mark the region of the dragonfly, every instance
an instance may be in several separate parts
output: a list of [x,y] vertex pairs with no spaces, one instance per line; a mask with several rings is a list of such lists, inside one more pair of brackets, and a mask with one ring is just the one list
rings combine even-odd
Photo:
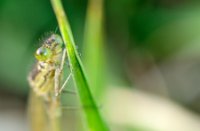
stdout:
[[41,96],[46,99],[49,97],[56,97],[61,93],[69,79],[71,75],[71,72],[69,75],[62,86],[61,85],[60,83],[64,65],[66,58],[66,51],[65,46],[62,39],[60,35],[52,33],[49,37],[48,37],[42,42],[42,46],[37,49],[35,53],[35,57],[37,61],[33,69],[30,73],[28,77],[28,80],[31,87],[34,92],[39,96]]
[[[30,108],[36,109],[33,111],[32,112],[31,110],[33,119],[34,119],[32,123],[37,123],[37,121],[42,121],[40,120],[44,118],[38,118],[43,116],[38,116],[38,113],[34,111],[37,110],[38,111],[42,104],[41,103],[44,103],[48,115],[52,122],[53,127],[51,128],[57,128],[58,126],[53,123],[53,119],[57,117],[58,117],[59,112],[60,100],[60,95],[62,92],[66,84],[69,80],[72,73],[69,74],[69,75],[61,86],[61,79],[63,74],[63,70],[64,64],[67,58],[65,46],[62,39],[60,35],[52,33],[47,38],[43,40],[41,47],[38,48],[35,53],[35,57],[37,61],[34,67],[28,76],[28,81],[30,86],[32,90],[32,94],[30,96],[30,105],[31,103]],[[38,125],[33,126],[37,128]],[[40,130],[44,130],[41,127]],[[37,131],[40,129],[34,129]],[[40,103],[40,104],[37,105],[37,103]],[[41,114],[41,110],[39,113]]]

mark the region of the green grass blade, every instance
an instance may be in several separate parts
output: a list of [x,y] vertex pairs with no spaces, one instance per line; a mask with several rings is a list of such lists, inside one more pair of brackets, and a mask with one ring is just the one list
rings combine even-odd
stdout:
[[56,17],[58,21],[59,28],[65,44],[66,45],[67,53],[70,65],[70,68],[73,74],[73,78],[77,88],[81,104],[82,104],[83,108],[86,118],[89,130],[90,131],[107,131],[108,129],[101,117],[97,107],[91,94],[89,88],[89,86],[84,73],[80,59],[76,50],[75,49],[75,45],[70,27],[66,16],[62,5],[60,0],[51,0],[52,4]]
[[86,68],[89,78],[89,82],[92,86],[91,85],[91,90],[97,100],[101,99],[101,96],[105,86],[105,78],[106,74],[105,69],[105,50],[104,45],[103,26],[103,0],[89,0],[88,5],[86,21],[85,28],[84,38],[83,53],[83,62]]

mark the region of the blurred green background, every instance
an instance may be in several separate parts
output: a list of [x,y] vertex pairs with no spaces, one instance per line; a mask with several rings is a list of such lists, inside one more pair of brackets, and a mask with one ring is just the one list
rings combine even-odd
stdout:
[[[151,129],[157,131],[194,131],[200,130],[200,119],[199,115],[200,109],[200,15],[200,3],[196,0],[108,0],[104,2],[104,41],[106,64],[106,71],[104,75],[106,78],[106,87],[103,92],[104,101],[109,123],[113,123],[113,130],[125,131],[128,130],[147,130]],[[1,118],[6,117],[8,122],[12,119],[12,123],[16,123],[12,117],[5,115],[5,110],[19,110],[18,115],[14,118],[21,117],[21,126],[26,126],[23,130],[29,130],[24,116],[29,88],[27,80],[27,75],[34,63],[34,52],[39,46],[39,39],[42,39],[46,33],[56,30],[57,26],[56,20],[49,0],[22,0],[18,1],[10,0],[1,0],[0,3],[0,114]],[[76,44],[81,58],[84,52],[84,28],[88,1],[80,0],[62,0],[69,19]],[[20,128],[15,128],[9,127],[6,121],[0,120],[0,125],[11,130]],[[132,119],[126,118],[125,111]],[[143,129],[136,129],[135,127],[140,127]],[[121,126],[117,129],[115,125]],[[176,126],[173,126],[173,119]],[[184,125],[182,128],[177,125]],[[124,107],[119,109],[118,106]],[[20,126],[19,122],[16,126]]]

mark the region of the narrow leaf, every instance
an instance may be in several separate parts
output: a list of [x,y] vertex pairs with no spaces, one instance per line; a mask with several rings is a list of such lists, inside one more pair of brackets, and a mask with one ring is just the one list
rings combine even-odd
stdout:
[[100,100],[103,91],[105,86],[105,78],[106,74],[105,69],[105,50],[104,45],[103,26],[103,0],[89,0],[88,4],[87,15],[86,19],[84,39],[83,52],[83,62],[86,68],[89,78],[89,83],[92,85],[91,90],[97,100]]
[[89,131],[107,131],[108,129],[101,117],[97,107],[93,98],[91,94],[90,90],[85,74],[83,70],[83,67],[77,52],[75,49],[75,45],[70,27],[66,16],[62,5],[60,0],[51,0],[54,11],[58,22],[59,28],[65,44],[70,65],[70,69],[73,74],[73,78],[76,85],[80,100],[81,103],[83,107],[84,113],[86,117],[86,120],[88,125]]

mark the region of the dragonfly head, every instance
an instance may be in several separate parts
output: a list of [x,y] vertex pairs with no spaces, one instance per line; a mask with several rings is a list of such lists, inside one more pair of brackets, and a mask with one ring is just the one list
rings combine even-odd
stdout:
[[35,54],[36,59],[39,61],[49,61],[47,60],[51,59],[52,55],[52,52],[49,48],[45,47],[41,46],[43,47],[38,48]]
[[59,57],[62,53],[64,45],[62,40],[61,36],[60,36],[56,34],[51,34],[50,36],[46,38],[43,42],[43,45],[39,48],[37,50],[35,54],[35,56],[38,61],[49,62],[49,61],[53,62],[57,61]]

